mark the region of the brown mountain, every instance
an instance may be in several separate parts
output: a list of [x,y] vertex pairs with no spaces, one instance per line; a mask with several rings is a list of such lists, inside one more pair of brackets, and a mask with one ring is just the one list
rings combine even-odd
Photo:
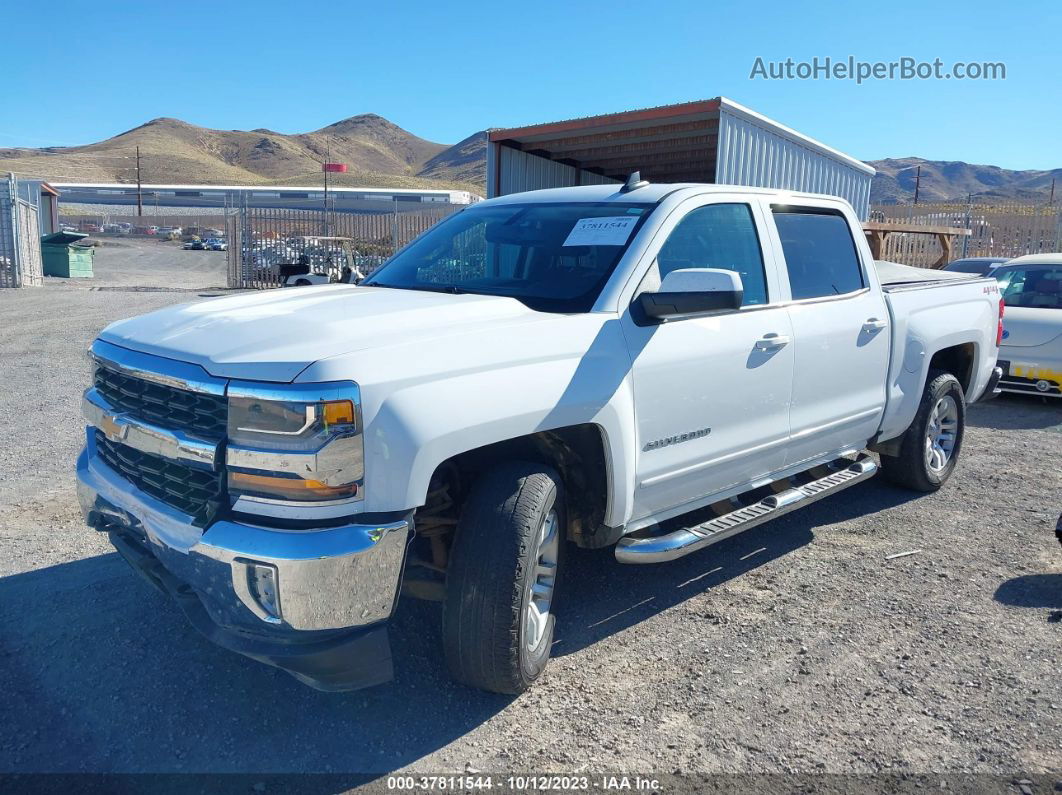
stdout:
[[483,167],[475,168],[467,139],[454,147],[423,140],[375,114],[361,114],[311,132],[287,135],[265,129],[224,131],[199,127],[176,119],[160,118],[101,142],[73,147],[0,149],[0,173],[8,171],[64,182],[135,182],[135,147],[140,146],[142,180],[147,183],[206,184],[316,184],[321,181],[321,163],[329,160],[349,165],[348,173],[333,175],[335,184],[354,186],[444,188],[452,187],[482,192]]
[[[173,118],[160,118],[103,141],[76,147],[0,148],[0,174],[8,171],[65,182],[135,182],[134,152],[140,146],[143,182],[189,184],[318,184],[321,180],[321,163],[328,160],[349,164],[348,173],[334,175],[335,184],[352,186],[458,188],[484,193],[486,134],[480,131],[452,146],[426,141],[375,114],[359,114],[308,133],[284,134],[266,129],[222,131],[200,127]],[[921,166],[920,201],[935,201],[967,198],[1045,200],[1055,178],[1062,192],[1062,169],[1017,171],[956,161],[934,161],[913,157],[868,161],[877,171],[870,195],[873,203],[908,202],[913,196],[916,171]]]
[[453,179],[482,186],[485,184],[485,165],[487,141],[487,133],[483,131],[472,135],[437,154],[425,162],[419,173],[422,176],[441,179]]
[[871,202],[888,204],[912,201],[919,165],[921,169],[919,201],[965,200],[969,196],[979,199],[1014,199],[1026,201],[1042,201],[1049,197],[1053,179],[1058,181],[1058,190],[1062,191],[1062,169],[1046,170],[1008,170],[996,166],[971,164],[960,161],[933,161],[915,157],[868,161],[877,171],[871,190]]

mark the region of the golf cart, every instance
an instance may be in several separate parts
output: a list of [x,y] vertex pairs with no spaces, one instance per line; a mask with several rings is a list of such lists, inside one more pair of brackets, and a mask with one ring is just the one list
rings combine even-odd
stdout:
[[278,265],[281,286],[286,287],[306,286],[333,283],[359,284],[366,276],[355,263],[354,239],[339,237],[306,237],[294,238],[291,242],[300,253],[294,263],[282,263]]

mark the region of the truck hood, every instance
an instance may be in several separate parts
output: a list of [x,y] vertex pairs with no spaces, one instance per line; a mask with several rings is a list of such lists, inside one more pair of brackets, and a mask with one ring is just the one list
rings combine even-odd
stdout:
[[1004,330],[1003,346],[1018,347],[1031,347],[1043,345],[1062,335],[1062,310],[1051,308],[1006,307],[1003,320]]
[[248,293],[167,308],[109,325],[99,338],[121,347],[200,365],[213,376],[264,381],[291,382],[314,361],[371,347],[378,348],[407,343],[419,337],[437,338],[480,331],[493,333],[509,325],[539,322],[551,316],[531,310],[517,300],[505,297],[449,294],[385,288],[329,285]]

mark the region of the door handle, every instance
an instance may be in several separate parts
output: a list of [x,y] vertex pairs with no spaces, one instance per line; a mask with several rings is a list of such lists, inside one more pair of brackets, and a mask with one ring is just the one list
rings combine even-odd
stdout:
[[791,340],[790,336],[781,335],[774,333],[769,333],[755,343],[755,348],[762,351],[766,351],[775,350],[783,347],[788,344]]
[[879,331],[887,327],[887,321],[876,318],[870,318],[864,323],[862,327],[864,331],[868,332]]

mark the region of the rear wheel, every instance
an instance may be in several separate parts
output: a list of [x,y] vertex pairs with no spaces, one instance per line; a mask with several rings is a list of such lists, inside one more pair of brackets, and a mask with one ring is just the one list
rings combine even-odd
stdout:
[[953,472],[961,449],[964,432],[966,407],[962,386],[952,373],[935,371],[930,373],[915,419],[902,438],[899,454],[895,456],[881,455],[882,473],[893,483],[919,491],[931,492],[940,488]]
[[447,664],[454,678],[468,685],[495,692],[513,694],[523,692],[541,676],[548,661],[554,630],[554,598],[564,542],[565,519],[562,484],[555,470],[531,463],[514,462],[496,468],[479,479],[463,508],[450,556],[443,613],[443,643]]

